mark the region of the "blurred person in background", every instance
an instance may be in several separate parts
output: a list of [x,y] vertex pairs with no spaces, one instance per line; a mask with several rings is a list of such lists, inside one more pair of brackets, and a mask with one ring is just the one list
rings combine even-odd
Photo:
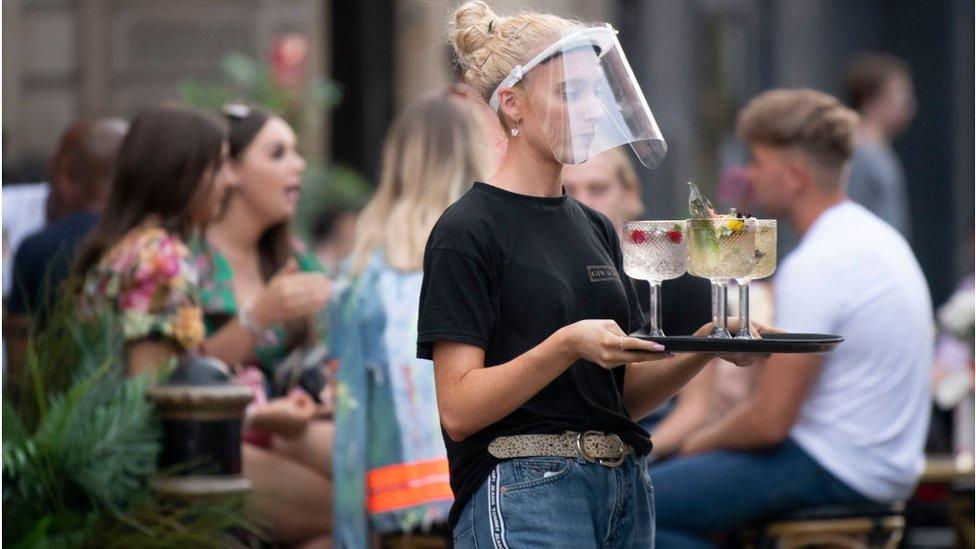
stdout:
[[69,204],[72,208],[59,217],[53,217],[44,228],[23,240],[13,258],[12,279],[12,290],[5,304],[4,336],[6,340],[10,370],[15,375],[20,370],[30,319],[34,320],[36,329],[42,328],[48,307],[58,296],[62,284],[68,276],[76,247],[96,225],[108,199],[119,146],[128,128],[128,121],[116,118],[84,118],[74,123],[61,139],[57,152],[51,164],[53,188],[64,197],[60,202]]
[[959,281],[954,292],[936,311],[939,328],[933,370],[933,393],[935,405],[927,450],[938,453],[950,453],[955,456],[959,467],[972,467],[974,455],[974,367],[974,333],[976,321],[976,282],[972,271],[974,247],[974,233],[970,232],[969,237],[959,253],[968,260],[964,263],[971,269]]
[[335,546],[352,549],[368,545],[368,532],[390,534],[445,526],[453,497],[447,480],[448,464],[437,413],[433,373],[429,361],[414,357],[424,247],[434,223],[447,208],[490,170],[485,143],[476,118],[463,101],[449,92],[415,101],[394,122],[386,139],[379,189],[360,217],[352,257],[346,274],[352,279],[333,309],[331,326],[333,354],[338,358],[335,460]]
[[2,218],[3,296],[5,300],[9,298],[12,285],[12,269],[14,256],[23,239],[43,228],[47,220],[45,210],[45,206],[50,195],[50,185],[46,183],[23,183],[9,184],[5,181],[2,190]]
[[[564,166],[561,181],[568,194],[585,205],[607,216],[620,238],[624,221],[637,219],[646,210],[641,196],[641,185],[629,157],[629,147],[618,147],[597,155],[581,164]],[[705,279],[685,274],[675,279],[667,280],[662,283],[661,321],[664,332],[669,335],[691,335],[711,318],[709,282]],[[671,410],[674,405],[672,400],[653,411],[639,423],[650,432]],[[646,314],[650,307],[650,290],[648,281],[629,279],[634,286],[641,309]],[[655,451],[658,447],[658,440],[655,432]]]
[[[641,194],[641,185],[629,156],[629,148],[618,147],[597,155],[583,163],[564,166],[561,181],[568,194],[585,205],[607,216],[615,228],[619,238],[625,221],[638,219],[645,209]],[[686,274],[678,278],[664,281],[662,287],[662,328],[667,335],[689,335],[711,319],[709,284],[707,280]],[[642,280],[632,280],[642,308],[645,312],[649,309],[649,287],[647,282]]]
[[351,253],[355,238],[356,224],[360,213],[360,209],[351,205],[340,204],[333,206],[329,206],[316,217],[312,230],[313,248],[316,257],[326,272],[333,276],[339,271],[340,264]]
[[848,179],[848,195],[853,201],[862,205],[893,226],[907,239],[911,232],[911,219],[904,171],[891,143],[907,129],[915,115],[916,105],[910,69],[904,61],[894,56],[881,54],[866,54],[853,59],[844,74],[844,84],[849,105],[859,113],[861,121]]
[[42,230],[27,237],[20,246],[14,259],[13,280],[14,289],[7,303],[7,311],[12,314],[42,317],[48,300],[54,297],[52,293],[67,276],[75,248],[95,226],[108,200],[119,146],[128,128],[128,121],[116,118],[89,118],[75,124],[65,137],[61,161],[56,164],[59,171],[56,187],[63,194],[71,197],[71,209],[48,223]]
[[[48,224],[87,208],[90,192],[79,185],[77,178],[79,166],[85,163],[85,156],[92,153],[99,154],[101,147],[90,140],[92,125],[98,118],[83,117],[74,121],[61,135],[56,148],[47,165],[49,182],[9,185],[5,185],[3,191],[3,222],[4,244],[3,290],[5,298],[10,296],[12,285],[12,261],[23,239],[41,229]],[[110,139],[106,148],[111,150],[112,142],[117,147],[118,139]]]
[[301,178],[306,168],[293,129],[281,118],[255,106],[233,102],[222,109],[228,125],[229,158],[228,168],[237,183],[225,196],[216,219],[207,228],[204,240],[197,243],[198,259],[204,265],[201,298],[207,329],[206,353],[224,361],[238,373],[238,380],[253,387],[256,400],[247,408],[242,453],[244,476],[254,484],[254,494],[249,500],[252,515],[273,542],[307,546],[326,546],[330,521],[332,424],[322,401],[325,392],[324,327],[316,318],[331,295],[331,285],[318,261],[294,236],[291,226],[300,196]]
[[170,104],[148,108],[136,116],[120,146],[111,191],[100,222],[79,253],[75,268],[76,284],[83,316],[91,317],[105,310],[115,313],[126,342],[125,352],[127,372],[131,375],[155,371],[180,354],[199,352],[204,335],[203,319],[198,296],[199,272],[187,243],[214,215],[224,192],[234,181],[226,166],[227,147],[225,129],[219,121],[193,109]]
[[932,311],[926,282],[908,244],[895,230],[845,196],[844,177],[852,151],[858,116],[831,96],[811,90],[773,90],[754,99],[739,116],[738,131],[751,147],[749,175],[759,202],[772,215],[788,219],[802,239],[798,248],[780,264],[775,281],[775,321],[791,332],[839,334],[846,340],[830,354],[775,354],[763,368],[754,390],[720,419],[688,438],[679,449],[684,456],[651,468],[658,504],[658,545],[663,548],[712,546],[707,536],[739,527],[796,508],[835,503],[896,502],[910,496],[924,465],[923,449],[931,405]]

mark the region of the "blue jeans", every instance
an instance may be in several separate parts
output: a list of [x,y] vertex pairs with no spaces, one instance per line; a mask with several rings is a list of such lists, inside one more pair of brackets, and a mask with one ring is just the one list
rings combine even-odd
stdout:
[[513,459],[499,464],[464,509],[454,530],[455,549],[466,549],[548,547],[571,548],[652,548],[654,536],[654,514],[653,491],[644,458],[630,456],[620,467],[612,468],[587,462],[579,458],[540,457]]
[[652,466],[650,471],[654,478],[657,497],[657,547],[662,549],[715,547],[707,538],[716,533],[732,530],[796,508],[826,504],[863,503],[869,501],[844,484],[816,462],[796,444],[788,440],[770,449],[752,452],[721,451],[674,459]]

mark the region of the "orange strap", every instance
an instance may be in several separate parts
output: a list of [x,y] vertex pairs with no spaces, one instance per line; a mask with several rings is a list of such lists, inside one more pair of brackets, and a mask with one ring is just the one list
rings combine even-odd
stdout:
[[453,499],[453,495],[449,483],[448,460],[439,459],[392,465],[371,470],[367,474],[367,508],[370,513],[376,514],[428,503]]

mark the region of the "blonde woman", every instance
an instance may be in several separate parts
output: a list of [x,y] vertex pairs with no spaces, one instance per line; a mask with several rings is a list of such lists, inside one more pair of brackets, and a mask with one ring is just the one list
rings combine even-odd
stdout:
[[563,164],[579,164],[612,147],[627,144],[644,165],[654,166],[665,153],[665,143],[609,25],[585,25],[548,14],[525,12],[509,17],[498,16],[483,2],[467,2],[455,11],[451,34],[467,80],[495,110],[509,135],[507,153],[496,175],[474,187],[446,211],[434,227],[425,250],[418,331],[418,357],[433,359],[438,407],[450,464],[450,480],[456,500],[449,518],[456,547],[647,547],[653,544],[653,499],[644,457],[650,451],[649,435],[634,421],[670,397],[705,365],[710,356],[692,355],[671,359],[660,345],[625,335],[643,326],[633,287],[621,277],[622,261],[616,232],[607,218],[564,194],[560,179]]
[[408,107],[396,120],[387,136],[380,183],[376,194],[361,215],[348,271],[349,284],[333,310],[331,325],[332,349],[338,359],[334,459],[334,538],[336,547],[358,548],[368,546],[368,532],[387,534],[444,525],[453,498],[448,481],[448,464],[437,415],[433,375],[428,362],[414,357],[423,250],[432,226],[447,207],[469,189],[473,181],[483,178],[487,167],[479,126],[468,106],[446,95],[425,98]]

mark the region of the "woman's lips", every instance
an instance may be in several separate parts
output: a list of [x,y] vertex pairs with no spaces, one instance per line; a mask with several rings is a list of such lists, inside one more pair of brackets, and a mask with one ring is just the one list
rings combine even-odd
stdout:
[[289,202],[293,204],[297,204],[299,200],[300,196],[300,185],[291,185],[286,188],[284,192],[286,198]]

